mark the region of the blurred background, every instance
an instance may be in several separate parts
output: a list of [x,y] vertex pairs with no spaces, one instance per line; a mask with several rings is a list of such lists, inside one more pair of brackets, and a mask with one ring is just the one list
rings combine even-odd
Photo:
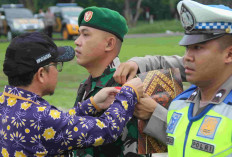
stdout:
[[[46,24],[44,19],[44,15],[48,9],[54,14],[55,18],[55,23],[52,32],[55,38],[68,39],[73,39],[78,33],[78,28],[77,21],[79,13],[85,8],[91,6],[106,7],[117,11],[125,17],[127,21],[129,28],[129,34],[148,33],[165,33],[179,32],[183,31],[178,20],[178,14],[176,8],[176,6],[179,0],[48,0],[50,1],[42,0],[0,0],[0,35],[2,35],[2,38],[6,37],[7,40],[11,40],[13,37],[17,36],[20,32],[17,32],[13,29],[21,29],[21,33],[23,28],[19,28],[23,22],[9,22],[13,17],[8,16],[16,16],[14,18],[31,17],[38,19],[38,21],[33,20],[29,21],[31,27],[27,31],[42,31],[46,30],[45,25],[43,26],[42,21]],[[232,1],[226,0],[196,0],[199,2],[206,4],[223,4],[232,7]],[[27,11],[20,11],[16,8],[21,8],[19,7],[29,10]],[[11,8],[11,14],[7,11],[10,7],[15,8],[14,12]],[[38,26],[31,26],[36,23]],[[157,21],[161,24],[156,25]],[[165,23],[160,23],[161,20]]]
[[[45,16],[49,9],[54,17],[54,22],[52,25],[52,37],[55,43],[59,46],[69,45],[75,48],[74,40],[78,37],[78,27],[77,22],[79,13],[85,8],[91,6],[106,7],[117,11],[126,18],[129,27],[129,31],[125,38],[119,57],[122,63],[135,56],[156,55],[184,55],[185,51],[185,47],[178,46],[178,43],[182,37],[183,33],[183,30],[177,13],[176,6],[179,0],[0,0],[0,91],[1,93],[8,82],[6,77],[3,72],[3,64],[6,50],[12,38],[22,33],[37,31],[46,31]],[[59,75],[59,81],[54,96],[47,96],[44,98],[52,104],[60,108],[65,109],[73,107],[75,100],[77,90],[80,83],[82,81],[88,77],[88,72],[76,63],[76,57],[70,62],[64,64],[64,69]],[[206,4],[223,4],[232,7],[232,0],[196,0],[199,2]]]
[[[51,6],[55,6],[58,3],[74,3],[78,4],[78,6],[85,8],[91,6],[106,7],[117,11],[126,17],[127,21],[130,26],[135,26],[138,20],[148,20],[152,16],[154,20],[171,19],[177,18],[176,5],[179,1],[180,0],[48,0],[50,1],[42,0],[1,0],[0,5],[5,4],[23,4],[25,7],[30,9],[34,14],[39,12],[39,9],[47,10],[46,9]],[[232,1],[228,0],[195,0],[204,4],[223,4],[228,6],[232,6]]]

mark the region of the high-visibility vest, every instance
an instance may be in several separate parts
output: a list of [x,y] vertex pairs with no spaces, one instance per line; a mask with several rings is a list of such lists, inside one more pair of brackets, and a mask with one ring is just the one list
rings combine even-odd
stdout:
[[170,105],[168,113],[167,120],[168,124],[166,132],[168,133],[167,137],[168,141],[168,153],[169,157],[179,157],[183,156],[187,157],[189,156],[200,157],[215,156],[219,157],[232,156],[232,91],[229,93],[222,103],[216,105],[214,104],[209,104],[201,113],[194,117],[192,115],[194,104],[186,101],[187,98],[193,93],[197,86],[192,86],[190,89],[183,93],[174,100]]

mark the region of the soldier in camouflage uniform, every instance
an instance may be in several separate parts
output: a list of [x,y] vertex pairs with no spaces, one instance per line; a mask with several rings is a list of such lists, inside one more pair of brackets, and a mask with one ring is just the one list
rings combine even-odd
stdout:
[[[90,76],[80,84],[77,94],[76,103],[81,102],[96,94],[98,91],[104,87],[115,86],[122,86],[119,84],[117,84],[113,78],[113,75],[116,69],[115,69],[120,63],[118,56],[124,36],[127,33],[128,29],[125,19],[117,12],[106,8],[90,7],[82,11],[80,15],[78,20],[80,36],[76,39],[75,43],[77,46],[75,49],[78,64],[86,68],[90,74]],[[135,157],[138,156],[137,153],[137,118],[132,118],[127,124],[121,137],[119,137],[117,141],[111,144],[105,145],[106,146],[95,147],[74,151],[75,156],[85,157],[89,156],[98,157],[98,156],[105,157],[131,156]]]

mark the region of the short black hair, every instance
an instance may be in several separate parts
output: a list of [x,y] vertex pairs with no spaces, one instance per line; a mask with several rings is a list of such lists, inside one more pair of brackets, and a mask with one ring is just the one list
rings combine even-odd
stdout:
[[32,71],[21,75],[13,76],[8,76],[8,82],[10,86],[16,86],[14,87],[21,86],[25,86],[25,87],[30,85],[32,82],[33,78],[37,71]]
[[230,46],[232,46],[232,35],[227,35],[227,34],[219,38],[219,41],[218,39],[220,46],[221,50],[224,50]]
[[[8,75],[8,82],[10,86],[16,86],[14,87],[20,86],[24,86],[24,87],[28,86],[32,83],[34,75],[37,73],[38,69],[35,70],[30,72],[29,72],[25,74],[15,76],[9,77]],[[44,67],[45,71],[48,72],[49,72],[49,67]]]

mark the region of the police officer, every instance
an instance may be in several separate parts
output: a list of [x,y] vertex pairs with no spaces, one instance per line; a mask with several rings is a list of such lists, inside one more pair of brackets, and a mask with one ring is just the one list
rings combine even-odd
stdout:
[[[148,56],[144,58],[137,58],[123,64],[119,66],[119,70],[116,76],[119,81],[126,81],[125,77],[129,73],[130,79],[136,74],[138,69],[141,71],[159,68],[179,67],[182,72],[182,77],[195,85],[183,93],[172,102],[170,106],[167,118],[169,123],[167,128],[168,138],[168,146],[169,156],[214,156],[212,155],[228,156],[232,156],[231,137],[231,101],[231,94],[232,85],[231,71],[232,57],[231,59],[232,41],[231,31],[232,11],[230,8],[221,5],[207,6],[193,1],[185,0],[178,3],[178,9],[181,19],[182,24],[185,30],[185,35],[179,44],[186,47],[186,53],[184,57],[172,56]],[[150,134],[159,139],[165,141],[164,137],[164,133],[166,129],[165,122],[167,111],[158,104],[149,100],[146,104],[143,104],[144,108],[153,108],[152,113],[148,122],[146,133]],[[144,117],[151,113],[136,110],[137,116]]]
[[[117,94],[115,98],[117,102],[111,103],[114,98],[110,96],[110,92],[116,92],[114,87],[103,89],[93,97],[81,103],[78,103],[77,106],[71,109],[66,113],[49,104],[49,103],[41,97],[53,94],[57,83],[58,73],[62,71],[63,63],[71,60],[75,57],[75,53],[72,47],[57,47],[53,41],[45,34],[36,32],[21,35],[13,39],[7,49],[3,67],[3,71],[8,78],[9,85],[5,86],[4,91],[0,93],[0,127],[1,133],[0,152],[1,156],[51,156],[60,155],[67,151],[79,147],[97,146],[108,143],[113,142],[121,133],[126,124],[132,116],[134,105],[143,93],[141,80],[137,79],[131,81],[120,90],[120,94]],[[100,117],[92,117],[98,112],[109,107],[106,114],[104,114]]]
[[178,10],[182,24],[185,30],[185,34],[179,44],[186,47],[186,52],[184,56],[184,67],[187,81],[193,84],[190,88],[177,97],[171,104],[168,111],[167,120],[168,124],[166,132],[168,133],[167,140],[169,156],[199,156],[232,156],[232,109],[231,105],[232,99],[232,25],[232,9],[222,5],[204,5],[193,1],[185,0],[178,3]]

